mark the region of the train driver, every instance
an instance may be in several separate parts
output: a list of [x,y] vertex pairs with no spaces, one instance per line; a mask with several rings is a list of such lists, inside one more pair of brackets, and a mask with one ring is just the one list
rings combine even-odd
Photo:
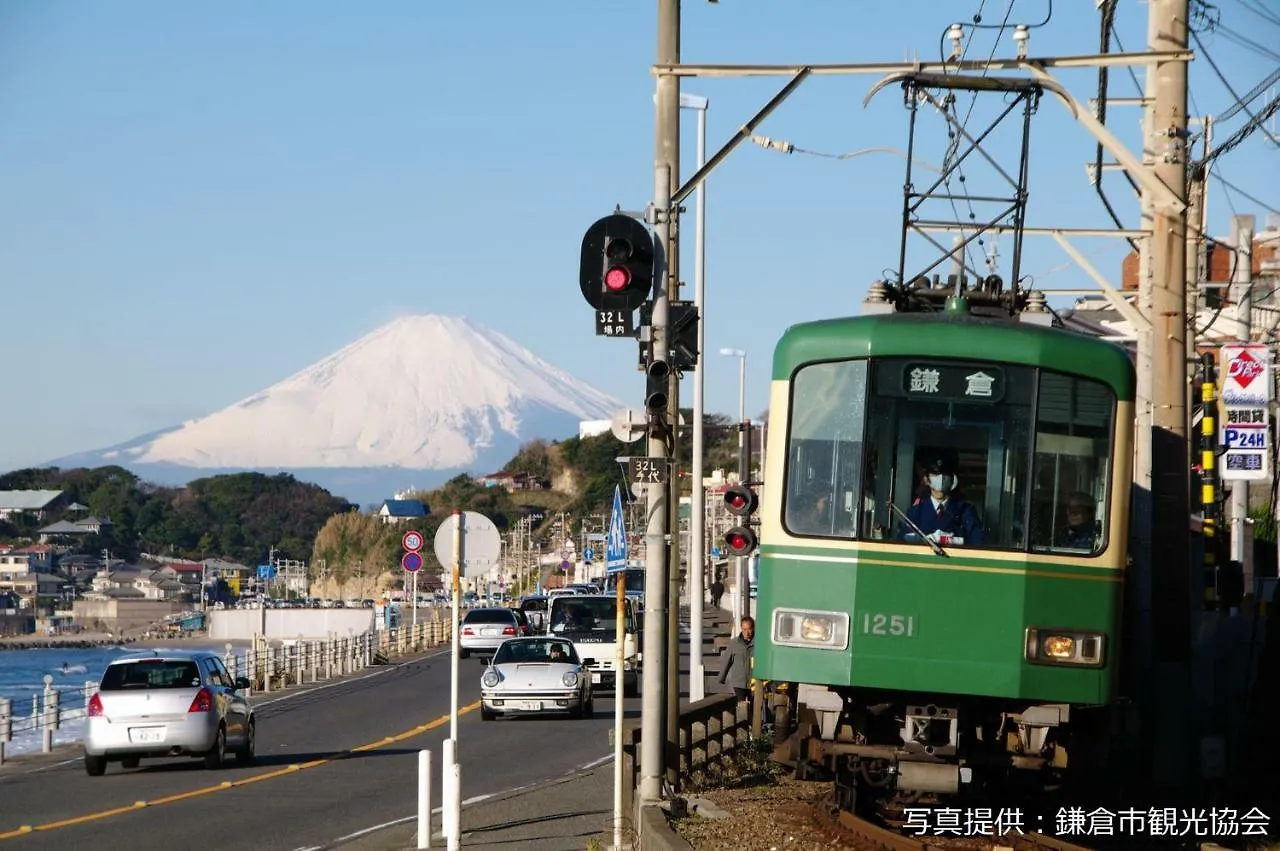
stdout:
[[1073,548],[1090,549],[1094,548],[1098,532],[1095,516],[1095,506],[1093,498],[1088,493],[1074,492],[1067,495],[1065,510],[1068,525],[1065,534],[1065,546]]
[[[930,459],[925,465],[923,482],[929,489],[928,495],[915,499],[905,515],[926,535],[931,536],[936,532],[961,538],[963,544],[974,545],[983,543],[983,530],[975,508],[963,499],[952,495],[958,481],[954,462],[944,457]],[[906,539],[908,535],[915,536],[915,531],[905,522],[900,525],[900,537]]]

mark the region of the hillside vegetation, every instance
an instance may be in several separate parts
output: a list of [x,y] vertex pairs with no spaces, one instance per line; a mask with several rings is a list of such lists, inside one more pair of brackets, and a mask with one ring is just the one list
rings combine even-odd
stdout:
[[[0,476],[0,490],[46,489],[66,492],[65,504],[76,502],[88,507],[88,512],[61,511],[42,518],[21,514],[0,523],[0,541],[27,542],[37,539],[39,529],[62,519],[74,521],[90,514],[113,522],[102,533],[65,538],[75,552],[93,554],[109,548],[113,557],[134,560],[143,552],[195,560],[216,557],[251,565],[264,562],[273,547],[278,557],[309,560],[314,577],[345,585],[356,580],[364,597],[404,577],[399,567],[405,525],[390,524],[317,486],[286,475],[236,474],[196,479],[183,488],[158,488],[117,465],[91,469],[24,469]],[[501,487],[488,487],[463,474],[436,489],[409,495],[427,504],[430,515],[412,526],[426,537],[420,588],[438,584],[439,568],[431,547],[438,526],[456,509],[484,514],[504,533],[526,516],[533,516],[533,540],[545,540],[550,526],[563,511],[575,536],[580,517],[609,514],[615,485],[623,485],[624,501],[632,498],[619,457],[645,452],[643,441],[625,445],[608,434],[593,437],[530,441],[502,468],[505,473],[534,475],[549,483],[549,489],[508,491]],[[727,417],[712,415],[705,418],[706,471],[737,468],[737,428]],[[691,442],[686,435],[680,445],[683,470],[691,465]]]
[[119,466],[65,470],[56,468],[26,469],[0,476],[0,490],[63,490],[68,504],[76,502],[88,507],[88,512],[61,511],[40,519],[31,514],[19,514],[7,521],[0,520],[0,540],[30,540],[36,538],[38,529],[60,520],[76,521],[87,514],[112,521],[99,533],[65,538],[78,553],[96,554],[107,548],[113,557],[134,561],[141,552],[189,558],[220,557],[252,565],[265,560],[272,547],[284,558],[307,559],[317,532],[332,516],[356,510],[355,506],[314,485],[298,481],[288,474],[269,476],[252,472],[196,479],[183,488],[164,488],[151,485]]

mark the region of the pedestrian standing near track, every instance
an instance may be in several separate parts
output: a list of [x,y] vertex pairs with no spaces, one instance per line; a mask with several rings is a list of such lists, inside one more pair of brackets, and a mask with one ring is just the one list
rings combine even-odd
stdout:
[[739,635],[731,638],[726,649],[725,660],[718,678],[719,683],[730,685],[739,700],[749,700],[751,695],[750,685],[752,676],[754,645],[754,619],[749,616],[741,618]]
[[724,591],[724,585],[718,578],[710,585],[711,605],[719,609]]

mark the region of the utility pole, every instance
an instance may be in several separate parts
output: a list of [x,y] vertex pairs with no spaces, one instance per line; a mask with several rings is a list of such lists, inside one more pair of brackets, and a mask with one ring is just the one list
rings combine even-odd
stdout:
[[[1252,249],[1256,220],[1252,215],[1238,215],[1232,217],[1235,250],[1230,294],[1235,307],[1236,329],[1237,338],[1243,342],[1251,342],[1252,280]],[[1244,567],[1244,588],[1251,592],[1253,585],[1252,532],[1247,523],[1249,504],[1248,494],[1249,480],[1234,480],[1231,489],[1230,535],[1231,559]]]
[[[638,795],[640,805],[661,801],[666,733],[664,692],[666,684],[668,614],[667,539],[670,515],[667,499],[670,483],[649,483],[645,485],[647,512],[645,543],[645,624],[642,698],[641,771]],[[672,265],[675,228],[671,207],[672,185],[678,172],[679,150],[679,78],[671,73],[659,72],[656,86],[654,231],[655,235],[655,283],[651,324],[650,376],[656,377],[653,364],[669,364],[669,308],[671,293],[677,287],[678,269]],[[677,65],[680,60],[680,0],[658,0],[657,65]],[[678,417],[670,417],[671,406],[678,403],[672,389],[679,389],[673,376],[668,375],[668,404],[665,411],[651,415],[647,452],[660,468],[668,463],[667,429],[678,428]]]
[[[1186,208],[1188,80],[1186,60],[1155,60],[1149,77],[1153,96],[1146,148],[1152,152],[1154,175],[1183,205],[1157,199],[1143,199],[1151,214],[1150,259],[1150,335],[1152,424],[1148,459],[1151,466],[1151,529],[1159,532],[1151,537],[1151,604],[1154,664],[1155,702],[1149,705],[1161,714],[1153,732],[1159,746],[1152,760],[1155,781],[1182,784],[1190,757],[1189,737],[1191,610],[1190,518],[1188,419]],[[1151,0],[1149,14],[1149,50],[1186,50],[1189,0]]]

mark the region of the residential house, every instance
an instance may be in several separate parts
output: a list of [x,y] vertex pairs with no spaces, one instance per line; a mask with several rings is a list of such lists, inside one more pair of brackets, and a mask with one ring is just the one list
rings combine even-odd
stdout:
[[530,473],[519,473],[497,472],[479,478],[477,482],[486,487],[501,487],[510,492],[521,490],[543,490],[550,487],[550,480]]
[[15,548],[10,548],[0,555],[0,572],[23,573],[32,572],[53,573],[58,563],[57,553],[51,547],[42,544]]
[[428,507],[422,501],[409,499],[385,500],[377,513],[384,524],[391,524],[400,523],[410,520],[425,518],[429,513]]
[[92,534],[102,534],[104,529],[108,529],[114,525],[109,519],[90,516],[77,521],[62,520],[38,530],[41,543],[46,543],[53,539],[64,537],[80,537]]
[[11,572],[0,569],[0,596],[15,595],[19,598],[19,609],[34,609],[41,599],[56,598],[60,593],[65,581],[62,577],[35,571]]
[[92,590],[84,595],[88,599],[105,600],[118,599],[175,600],[189,593],[178,577],[177,572],[164,568],[155,570],[142,566],[122,566],[99,570],[92,582]]
[[30,514],[42,521],[49,512],[57,510],[64,497],[64,490],[8,490],[0,492],[0,519],[9,519],[21,514]]

